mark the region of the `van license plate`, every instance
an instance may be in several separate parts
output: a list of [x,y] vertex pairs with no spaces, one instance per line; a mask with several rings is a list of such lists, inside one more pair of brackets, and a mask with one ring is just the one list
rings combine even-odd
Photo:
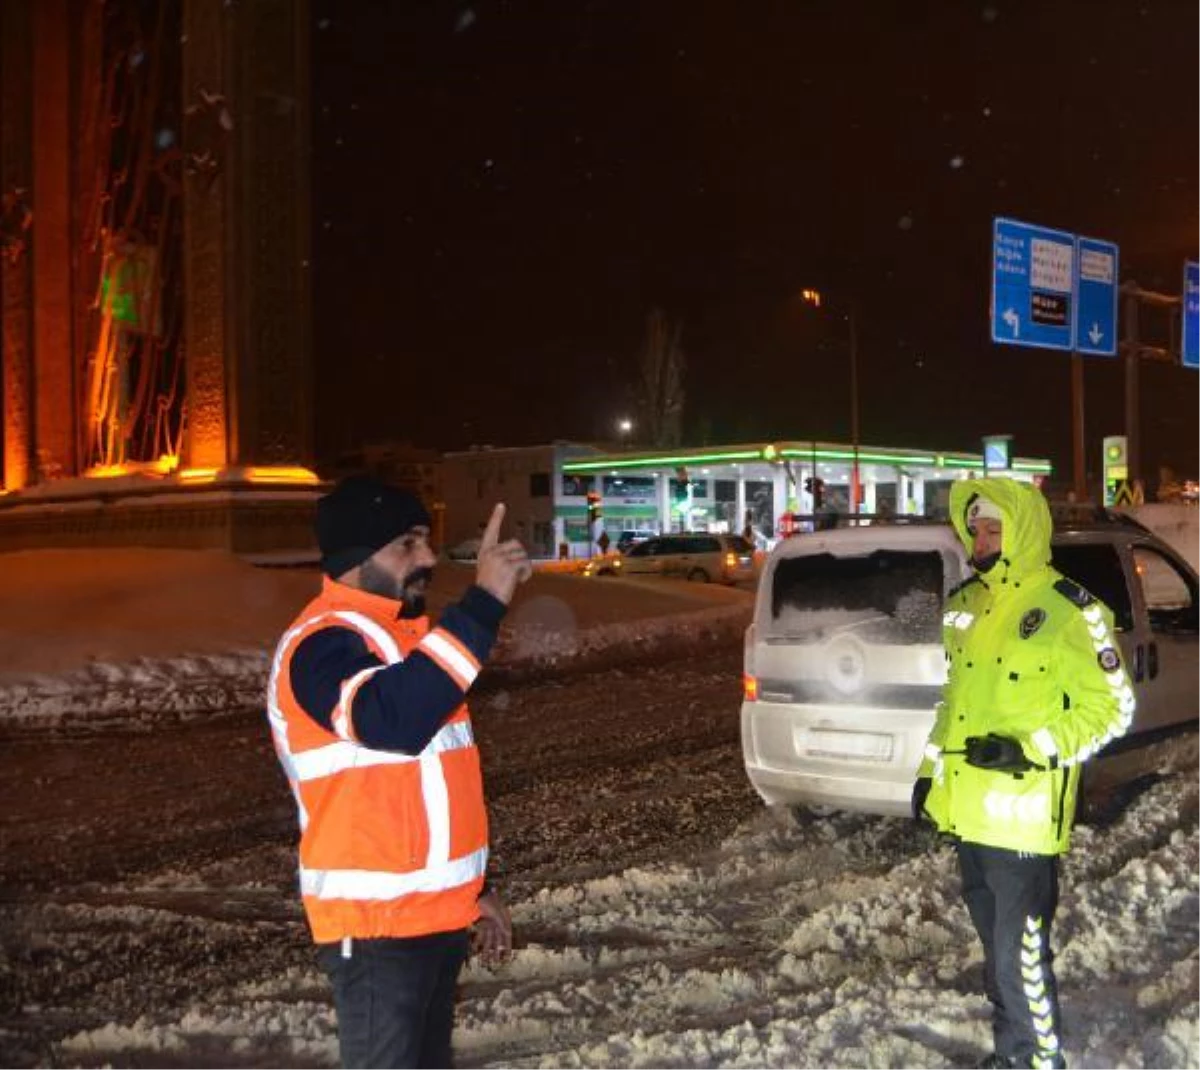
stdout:
[[855,759],[869,761],[887,762],[893,758],[893,736],[887,734],[830,729],[810,729],[797,741],[798,749],[811,756]]

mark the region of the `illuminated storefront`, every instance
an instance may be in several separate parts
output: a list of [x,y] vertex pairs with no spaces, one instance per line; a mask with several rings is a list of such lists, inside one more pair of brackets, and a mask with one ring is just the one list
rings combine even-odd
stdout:
[[[576,546],[598,536],[601,524],[613,540],[622,530],[664,531],[697,530],[740,532],[749,526],[758,540],[771,542],[778,533],[779,518],[788,512],[804,517],[830,512],[845,515],[856,511],[869,517],[944,516],[950,485],[957,480],[984,477],[986,465],[982,454],[860,446],[857,456],[862,492],[857,511],[850,504],[854,451],[850,445],[825,442],[786,441],[694,449],[600,454],[563,460],[554,509],[560,539]],[[1022,480],[1040,481],[1052,472],[1047,460],[1015,457],[1003,474]],[[589,514],[588,492],[600,493]]]

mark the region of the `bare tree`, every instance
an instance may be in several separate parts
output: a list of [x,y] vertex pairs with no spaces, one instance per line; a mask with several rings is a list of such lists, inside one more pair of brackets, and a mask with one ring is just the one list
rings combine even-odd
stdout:
[[640,364],[640,386],[639,409],[640,426],[649,445],[656,448],[678,446],[681,439],[683,410],[685,397],[683,383],[686,359],[680,343],[682,323],[671,324],[662,310],[656,307],[649,313]]

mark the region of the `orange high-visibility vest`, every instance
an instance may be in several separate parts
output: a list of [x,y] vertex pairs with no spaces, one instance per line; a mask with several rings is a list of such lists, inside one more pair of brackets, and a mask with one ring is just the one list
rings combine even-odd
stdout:
[[[406,937],[466,928],[480,916],[477,904],[488,860],[488,833],[479,757],[466,704],[459,706],[419,755],[371,749],[355,741],[351,708],[356,691],[373,675],[400,661],[418,646],[467,688],[479,665],[449,632],[429,628],[428,619],[396,620],[396,603],[326,579],[322,593],[302,611],[278,645],[269,675],[268,712],[276,751],[298,804],[300,830],[299,875],[304,907],[315,941],[325,943],[347,938]],[[355,630],[384,665],[367,669],[343,682],[331,732],[309,716],[294,698],[290,683],[290,659],[303,638],[330,626]]]

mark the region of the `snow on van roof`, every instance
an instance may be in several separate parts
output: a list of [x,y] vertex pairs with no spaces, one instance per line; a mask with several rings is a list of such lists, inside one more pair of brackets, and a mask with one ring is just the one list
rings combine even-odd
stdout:
[[795,535],[780,541],[771,552],[770,561],[831,551],[843,555],[866,555],[878,549],[935,549],[961,553],[963,548],[950,526],[943,523],[929,524],[878,524],[862,527],[848,527]]

